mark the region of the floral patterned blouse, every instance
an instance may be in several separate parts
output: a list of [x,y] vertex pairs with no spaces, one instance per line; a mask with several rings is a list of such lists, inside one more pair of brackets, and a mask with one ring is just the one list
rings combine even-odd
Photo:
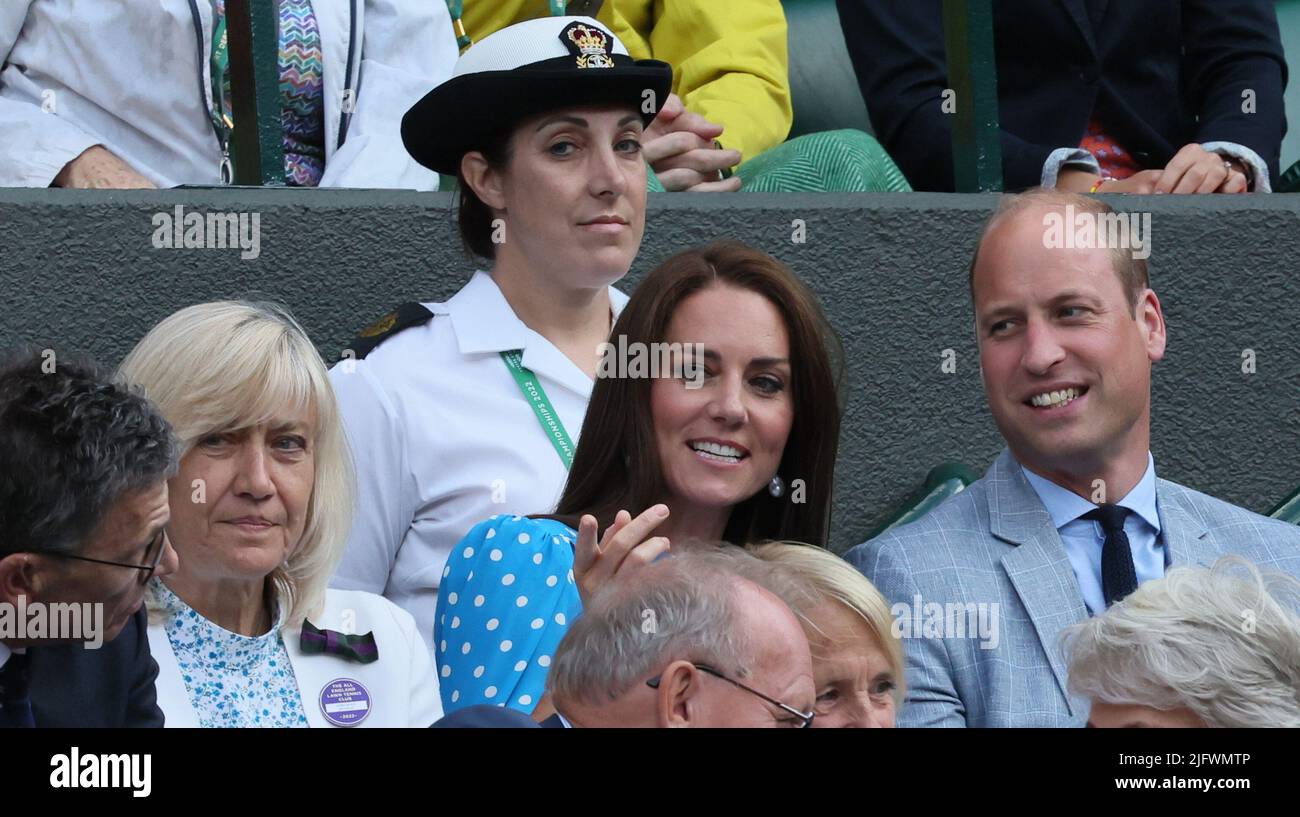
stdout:
[[281,620],[278,614],[274,625],[265,635],[250,637],[231,632],[208,620],[191,608],[160,581],[155,579],[151,589],[163,611],[165,632],[176,656],[189,697],[201,727],[308,727],[308,723],[297,683],[281,633]]

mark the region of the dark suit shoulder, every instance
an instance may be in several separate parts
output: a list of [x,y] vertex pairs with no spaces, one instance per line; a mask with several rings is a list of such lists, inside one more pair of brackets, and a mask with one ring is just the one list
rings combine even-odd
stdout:
[[358,333],[352,340],[349,347],[356,359],[364,359],[377,347],[386,340],[406,329],[425,324],[433,318],[433,312],[418,302],[409,302],[401,305],[393,311],[385,315]]
[[156,703],[155,681],[158,670],[148,648],[146,612],[142,609],[130,618],[117,637],[95,649],[86,649],[81,643],[30,647],[31,699],[37,725],[44,727],[159,727],[163,725],[163,716]]

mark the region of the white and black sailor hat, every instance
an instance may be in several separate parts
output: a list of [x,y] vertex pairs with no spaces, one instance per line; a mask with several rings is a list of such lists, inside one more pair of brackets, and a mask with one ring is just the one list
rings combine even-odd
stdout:
[[669,95],[672,79],[671,67],[662,60],[633,60],[622,43],[602,25],[590,17],[559,16],[529,20],[503,28],[470,47],[458,60],[451,79],[430,91],[403,116],[401,131],[406,150],[422,165],[446,175],[456,175],[465,152],[476,150],[529,117],[562,107],[625,102],[640,111],[647,126]]

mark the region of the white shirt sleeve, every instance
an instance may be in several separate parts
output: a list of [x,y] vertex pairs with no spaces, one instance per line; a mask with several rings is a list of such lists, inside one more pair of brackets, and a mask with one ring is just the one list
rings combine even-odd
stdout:
[[[53,112],[46,112],[39,101],[22,98],[11,89],[0,88],[0,187],[48,187],[65,165],[101,140]],[[0,8],[0,66],[4,66],[21,34],[32,0],[6,0]],[[11,65],[7,70],[18,70]]]
[[406,188],[426,191],[438,189],[438,175],[415,162],[406,151],[400,135],[400,119],[411,106],[434,87],[450,78],[459,54],[446,3],[423,0],[366,0],[360,70],[354,111],[344,141],[327,162],[320,187]]
[[330,585],[341,589],[361,590],[384,595],[399,548],[412,522],[413,511],[407,497],[407,461],[404,431],[381,384],[377,382],[363,361],[344,360],[329,372],[339,406],[356,472],[356,503],[354,520],[343,558]]
[[1054,150],[1045,161],[1040,184],[1047,188],[1054,188],[1061,170],[1067,168],[1085,170],[1100,175],[1100,167],[1095,157],[1085,149],[1077,148],[1059,148]]

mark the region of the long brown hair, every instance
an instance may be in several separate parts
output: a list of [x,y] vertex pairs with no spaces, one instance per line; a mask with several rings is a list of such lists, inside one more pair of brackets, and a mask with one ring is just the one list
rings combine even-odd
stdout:
[[[830,511],[841,414],[842,347],[813,294],[784,263],[763,252],[734,241],[721,241],[677,254],[652,271],[634,293],[613,328],[611,338],[626,337],[626,343],[663,343],[676,308],[692,295],[722,282],[755,292],[769,300],[781,313],[790,342],[793,421],[778,471],[788,488],[779,500],[763,490],[733,507],[723,538],[736,545],[776,539],[795,540],[824,547],[828,544]],[[597,377],[566,486],[553,516],[576,530],[581,514],[593,514],[604,530],[622,508],[636,515],[665,496],[667,489],[655,440],[650,404],[651,382],[648,378]]]

